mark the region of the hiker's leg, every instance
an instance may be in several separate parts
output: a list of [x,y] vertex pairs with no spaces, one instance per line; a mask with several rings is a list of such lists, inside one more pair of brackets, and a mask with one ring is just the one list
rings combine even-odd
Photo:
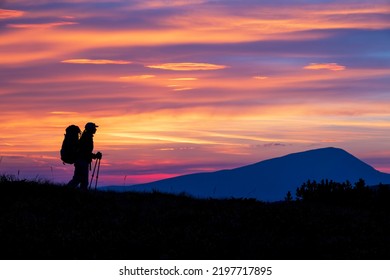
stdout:
[[67,186],[75,188],[78,186],[81,180],[80,164],[77,161],[74,165],[75,169],[74,170],[74,174],[72,179],[68,182]]
[[80,168],[80,188],[84,190],[86,190],[88,189],[89,177],[89,163],[86,161],[81,161]]

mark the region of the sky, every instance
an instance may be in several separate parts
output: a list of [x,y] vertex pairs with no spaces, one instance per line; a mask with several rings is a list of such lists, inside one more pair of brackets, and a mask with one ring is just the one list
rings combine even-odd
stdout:
[[131,0],[22,0],[0,1],[0,174],[9,174],[25,178],[38,178],[63,183],[71,179],[74,166],[62,164],[59,153],[66,127],[73,123],[83,128],[88,121],[100,125],[94,138],[95,150],[103,153],[98,185],[126,185],[152,181],[184,174],[234,168],[290,153],[332,146],[344,149],[381,171],[390,173],[390,4],[388,0],[291,0],[256,1],[252,0],[155,0],[149,1]]

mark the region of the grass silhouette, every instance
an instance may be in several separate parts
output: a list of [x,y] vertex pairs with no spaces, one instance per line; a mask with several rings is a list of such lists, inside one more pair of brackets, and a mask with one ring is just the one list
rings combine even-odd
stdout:
[[159,193],[122,193],[91,191],[82,191],[44,181],[22,180],[3,175],[0,179],[0,229],[1,259],[390,259],[390,221],[388,217],[390,209],[389,202],[382,197],[380,203],[371,199],[366,203],[350,203],[326,201],[293,201],[266,203],[253,200],[228,199],[224,200],[208,199],[196,199],[183,195],[178,196]]

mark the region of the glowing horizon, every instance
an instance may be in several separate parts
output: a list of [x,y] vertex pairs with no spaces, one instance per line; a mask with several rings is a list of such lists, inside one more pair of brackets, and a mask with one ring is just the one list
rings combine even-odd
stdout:
[[66,126],[74,123],[82,127],[91,120],[99,125],[95,140],[95,150],[103,152],[101,184],[132,184],[189,173],[231,168],[294,152],[329,146],[343,148],[381,171],[390,172],[390,143],[387,138],[390,127],[390,39],[389,4],[383,0],[368,1],[352,0],[334,1],[274,1],[261,4],[255,1],[212,1],[202,0],[180,1],[64,1],[60,5],[48,0],[33,1],[5,1],[0,10],[0,23],[3,29],[0,42],[1,57],[0,120],[0,172],[32,177],[40,176],[62,182],[69,180],[73,171],[71,166],[62,165],[58,153]]

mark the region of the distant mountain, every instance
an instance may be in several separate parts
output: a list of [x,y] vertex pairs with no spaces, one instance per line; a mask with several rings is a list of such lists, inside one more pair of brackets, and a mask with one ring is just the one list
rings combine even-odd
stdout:
[[289,190],[294,196],[296,189],[309,179],[318,181],[325,179],[341,182],[348,180],[353,184],[361,178],[369,185],[386,184],[390,183],[390,174],[380,172],[342,149],[330,147],[290,154],[285,156],[262,161],[251,165],[229,170],[223,170],[215,172],[191,174],[128,187],[116,187],[122,191],[157,191],[176,194],[183,193],[202,198],[253,198],[264,201],[274,201],[283,200]]

